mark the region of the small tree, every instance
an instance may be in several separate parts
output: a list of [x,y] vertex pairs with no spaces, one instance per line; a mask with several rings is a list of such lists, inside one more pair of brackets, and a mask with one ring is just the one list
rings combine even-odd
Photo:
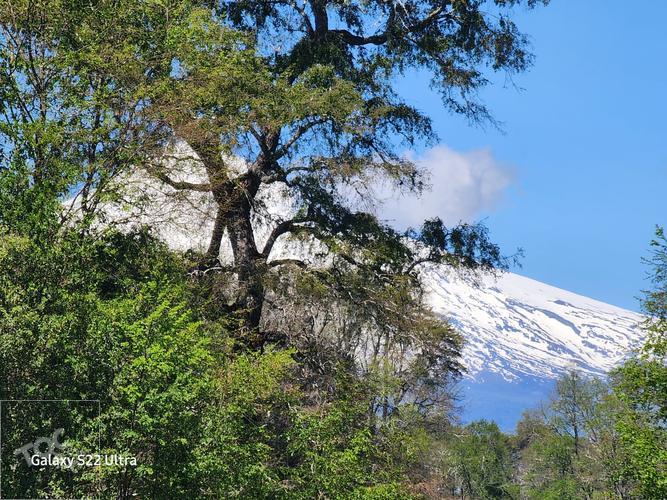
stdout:
[[[0,157],[4,182],[13,179],[15,196],[0,208],[0,223],[12,216],[15,224],[20,219],[14,215],[24,213],[37,217],[36,205],[60,214],[62,224],[71,214],[60,207],[63,198],[74,197],[74,204],[89,223],[101,203],[117,196],[119,185],[113,180],[131,164],[156,148],[156,131],[143,127],[145,106],[143,87],[156,76],[142,73],[146,68],[137,51],[124,44],[124,34],[113,28],[113,22],[127,22],[124,32],[137,31],[137,4],[129,2],[116,6],[114,2],[63,2],[48,0],[1,0],[0,5]],[[143,31],[144,46],[156,46],[156,32]],[[21,222],[25,228],[41,228],[40,220],[27,219]],[[110,68],[116,69],[116,78],[110,78]],[[104,38],[105,46],[95,43]],[[3,202],[8,201],[6,188]]]
[[550,412],[549,422],[557,434],[570,436],[572,440],[574,455],[579,457],[582,439],[585,439],[595,415],[595,408],[604,393],[602,385],[597,379],[587,378],[577,371],[569,371],[557,380],[554,398],[549,406]]
[[615,428],[619,410],[618,400],[610,392],[609,385],[601,380],[570,371],[559,378],[551,401],[539,410],[525,412],[517,427],[520,458],[519,475],[527,493],[536,498],[588,498],[597,495],[615,495],[625,499],[629,494],[629,488],[621,473],[625,461],[618,433]]
[[635,483],[638,491],[645,498],[661,498],[667,496],[667,316],[667,241],[662,228],[656,228],[656,237],[651,243],[653,250],[652,257],[646,261],[651,267],[650,277],[654,286],[652,290],[645,292],[642,305],[647,317],[643,326],[649,336],[636,357],[632,358],[612,374],[614,382],[614,391],[625,406],[625,411],[621,413],[617,423],[618,431],[627,456],[626,477]]
[[516,497],[518,492],[516,487],[513,483],[513,471],[511,443],[509,437],[503,434],[494,422],[482,420],[470,424],[461,429],[462,433],[451,441],[445,454],[444,470],[453,485],[453,492],[455,496],[463,499],[470,498],[490,499],[495,498],[511,498]]

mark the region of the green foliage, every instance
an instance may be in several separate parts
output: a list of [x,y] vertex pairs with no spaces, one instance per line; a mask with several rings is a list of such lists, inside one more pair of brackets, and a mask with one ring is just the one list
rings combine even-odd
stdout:
[[651,267],[652,290],[646,291],[642,303],[646,316],[644,324],[647,340],[637,354],[611,373],[609,383],[586,378],[576,373],[569,373],[558,381],[554,398],[541,412],[526,413],[518,427],[518,437],[524,481],[528,487],[529,495],[536,498],[663,498],[667,495],[667,366],[665,354],[665,313],[667,309],[667,243],[662,229],[657,227],[651,258],[646,261]]
[[497,424],[484,420],[472,423],[461,429],[461,435],[452,440],[446,453],[444,467],[453,484],[453,489],[462,499],[467,497],[483,499],[502,498],[518,498],[518,489],[513,483],[512,453],[510,439],[499,430]]
[[[443,103],[455,112],[462,113],[473,119],[485,119],[487,110],[473,99],[475,90],[486,83],[482,67],[511,72],[524,70],[531,62],[526,40],[509,17],[509,7],[525,2],[513,1],[440,3],[428,1],[411,2],[400,6],[380,1],[357,1],[343,2],[313,1],[300,6],[281,0],[269,3],[251,0],[216,2],[220,16],[237,29],[255,32],[261,50],[271,62],[275,72],[283,72],[294,78],[314,64],[328,65],[345,78],[354,82],[368,97],[368,109],[385,113],[385,123],[379,122],[381,133],[410,134],[410,119],[422,116],[415,110],[399,101],[391,89],[391,78],[411,68],[420,68],[432,73],[432,85],[443,94]],[[276,35],[283,41],[278,49],[273,42]],[[529,0],[526,4],[531,7],[541,2]]]
[[35,233],[21,224],[3,229],[0,241],[0,391],[1,399],[100,399],[100,414],[72,406],[56,409],[49,418],[30,409],[3,415],[3,463],[17,462],[11,451],[52,430],[56,422],[67,430],[66,439],[71,449],[89,449],[100,439],[102,453],[136,457],[138,465],[103,466],[101,476],[94,470],[34,474],[32,469],[20,468],[18,475],[2,474],[2,492],[24,496],[86,496],[106,492],[122,497],[177,498],[205,496],[255,498],[308,498],[318,495],[355,498],[406,498],[402,475],[382,453],[368,423],[369,391],[351,387],[322,406],[309,406],[296,377],[298,370],[292,351],[270,350],[260,354],[238,351],[228,332],[225,317],[212,322],[201,318],[182,257],[166,250],[145,231],[125,234],[110,231],[101,236],[88,236],[77,228],[60,227],[57,217],[40,214],[46,230]]
[[109,478],[110,485],[122,491],[134,491],[141,495],[156,497],[168,493],[178,496],[197,492],[196,459],[194,448],[202,438],[201,421],[208,407],[213,381],[212,372],[214,359],[210,347],[211,339],[192,315],[183,301],[182,290],[162,286],[150,281],[133,296],[106,302],[103,311],[93,321],[87,335],[111,339],[112,349],[103,355],[106,366],[113,374],[113,379],[105,393],[105,401],[109,406],[102,414],[99,424],[107,445],[103,452],[139,456],[140,462],[133,472],[132,482],[118,478],[120,470],[112,467],[105,469],[103,479]]
[[627,454],[627,463],[624,471],[627,477],[636,483],[638,492],[645,498],[664,498],[667,494],[667,311],[667,242],[662,228],[657,227],[655,240],[651,242],[653,253],[647,263],[651,266],[652,290],[645,292],[642,304],[647,317],[644,325],[649,337],[638,355],[627,362],[613,373],[614,389],[623,405],[623,410],[617,422],[617,429]]
[[[58,400],[100,400],[101,416],[85,414],[75,408],[62,416],[61,425],[69,431],[73,443],[91,436],[100,438],[103,452],[141,457],[132,477],[117,468],[104,469],[102,481],[115,491],[139,491],[149,495],[156,491],[186,491],[191,481],[192,447],[198,440],[198,423],[206,406],[212,378],[211,338],[187,309],[179,262],[144,233],[129,235],[112,234],[100,240],[89,239],[64,228],[61,235],[49,241],[37,241],[5,231],[0,241],[0,284],[0,392],[2,399]],[[91,483],[65,482],[50,478],[42,491],[54,493],[63,489],[70,494],[90,494],[97,489],[97,475],[92,473]],[[14,460],[10,444],[24,436],[21,427],[32,415],[16,416],[17,436],[3,435],[3,460]],[[3,474],[3,492],[9,493],[20,483],[14,483],[12,476]],[[19,490],[24,495],[37,495],[36,490]]]
[[282,437],[278,434],[289,427],[290,410],[288,404],[295,400],[284,385],[293,363],[288,352],[270,352],[265,355],[248,354],[225,360],[217,378],[216,391],[213,397],[213,411],[208,415],[204,429],[206,437],[197,452],[197,462],[207,478],[216,478],[202,491],[214,497],[266,498],[281,491],[284,487],[281,483],[276,464],[280,459],[274,448]]
[[[1,242],[0,349],[2,399],[100,399],[100,418],[71,409],[63,414],[65,428],[78,433],[69,440],[75,447],[100,434],[103,453],[137,457],[138,466],[104,466],[101,479],[104,489],[124,497],[136,494],[153,498],[178,498],[195,495],[236,496],[247,498],[306,498],[318,495],[381,498],[398,498],[400,476],[382,472],[379,450],[367,424],[367,404],[364,399],[333,402],[331,407],[303,408],[301,391],[294,384],[295,362],[290,351],[268,351],[263,354],[235,354],[221,323],[203,323],[189,304],[187,287],[178,260],[145,234],[127,235],[111,234],[101,240],[74,239],[76,245],[64,237],[41,249],[26,237],[4,234]],[[3,491],[46,492],[85,495],[97,492],[99,478],[96,473],[84,473],[76,479],[48,476],[29,486],[3,473]],[[11,460],[11,443],[22,443],[25,431],[14,436],[3,435],[3,459]],[[17,425],[40,415],[21,414]]]
[[[453,404],[448,384],[460,374],[461,335],[435,318],[424,302],[418,276],[420,264],[438,262],[465,269],[489,271],[509,265],[482,225],[446,226],[437,218],[403,235],[369,214],[350,210],[343,187],[366,195],[379,178],[416,192],[424,187],[423,173],[399,153],[402,146],[435,140],[429,117],[408,105],[392,88],[404,71],[427,69],[447,108],[477,122],[491,118],[474,96],[486,82],[486,70],[524,71],[531,61],[526,40],[509,17],[513,6],[548,2],[529,1],[450,2],[294,1],[118,1],[0,0],[0,397],[6,399],[100,399],[99,417],[74,408],[58,408],[48,417],[29,409],[3,414],[3,455],[58,422],[71,431],[70,446],[87,446],[99,436],[103,452],[137,456],[138,466],[105,466],[101,475],[53,473],[2,475],[2,492],[38,496],[84,496],[102,493],[123,498],[408,498],[413,496],[480,498],[663,498],[667,496],[665,339],[667,243],[660,229],[653,244],[654,290],[646,294],[648,341],[642,353],[615,373],[610,386],[574,373],[563,377],[545,411],[525,416],[515,437],[504,435],[493,422],[481,421],[460,428],[448,421]],[[125,234],[99,228],[99,204],[123,201],[123,177],[140,169],[176,189],[210,193],[218,211],[208,255],[193,263],[153,239],[149,228]],[[259,188],[279,182],[294,196],[295,217],[277,223],[265,248],[256,247],[251,216],[263,209]],[[319,244],[330,266],[314,268],[305,262],[269,260],[272,246],[282,236]],[[184,182],[172,148],[182,140],[191,146],[207,173],[201,183]],[[213,268],[225,230],[234,248],[234,262],[230,270]],[[249,167],[243,172],[233,171],[229,155],[239,155]],[[231,299],[220,291],[229,281],[237,284]],[[62,200],[75,197],[74,209],[63,209]]]
[[210,415],[206,429],[207,438],[200,452],[198,461],[208,477],[218,478],[207,493],[219,497],[269,498],[407,498],[400,471],[392,467],[382,452],[367,423],[367,397],[350,387],[341,398],[323,407],[303,406],[304,396],[292,382],[297,366],[289,351],[269,351],[264,354],[245,354],[230,359],[219,372],[216,410]]
[[[540,410],[525,413],[517,428],[517,444],[520,458],[519,477],[528,498],[657,498],[663,497],[665,456],[664,431],[641,412],[641,381],[633,378],[638,361],[630,360],[613,373],[609,384],[574,373],[565,374],[558,382],[552,401]],[[630,384],[636,384],[637,394],[630,393]]]
[[[15,192],[15,204],[2,206],[2,218],[26,207],[26,203],[36,201],[56,212],[57,198],[76,195],[82,213],[89,217],[102,199],[113,194],[110,181],[128,166],[138,154],[152,149],[160,134],[148,137],[144,128],[136,126],[143,107],[141,89],[144,79],[128,77],[141,74],[143,67],[138,47],[125,42],[117,27],[123,26],[126,31],[137,30],[141,22],[149,19],[156,9],[153,3],[121,2],[62,2],[58,0],[18,1],[2,0],[0,4],[0,141],[3,174],[19,174],[14,183],[21,190]],[[122,69],[123,75],[113,82],[103,71],[112,67]],[[145,35],[142,42],[155,47],[155,42]],[[102,38],[107,46],[99,45]]]
[[653,287],[650,291],[645,292],[642,304],[644,310],[648,316],[645,326],[649,334],[649,338],[644,347],[644,352],[659,357],[667,356],[667,311],[667,238],[662,227],[657,227],[655,237],[651,242],[652,253],[650,258],[645,261],[651,268],[650,276]]
[[530,498],[578,498],[579,483],[574,472],[574,466],[573,441],[571,437],[561,437],[546,427],[539,436],[533,436],[529,446],[524,449],[522,455],[522,461],[527,465],[524,480],[527,485],[527,491]]
[[288,471],[298,492],[295,498],[309,498],[328,497],[339,495],[360,496],[367,486],[375,482],[382,483],[383,471],[370,429],[366,426],[364,417],[366,409],[359,403],[342,402],[337,404],[324,414],[317,412],[303,415],[295,432],[286,437],[289,442],[288,452],[296,467]]
[[[398,137],[408,144],[433,139],[429,118],[405,103],[392,91],[392,79],[410,67],[428,68],[449,107],[474,119],[486,115],[470,98],[483,81],[480,68],[486,63],[499,70],[520,71],[527,67],[526,42],[508,19],[497,20],[475,5],[434,6],[422,1],[393,10],[380,3],[352,2],[343,9],[337,3],[315,2],[297,16],[299,28],[294,29],[290,2],[212,4],[208,2],[167,0],[158,2],[100,1],[92,4],[41,0],[36,10],[26,1],[0,3],[2,79],[6,110],[1,131],[4,156],[8,161],[2,219],[9,231],[31,237],[33,229],[48,220],[49,235],[34,240],[62,249],[62,256],[81,255],[77,266],[62,258],[67,271],[55,280],[78,279],[65,297],[54,291],[54,307],[70,310],[71,319],[53,318],[48,307],[25,330],[44,329],[57,332],[55,321],[68,322],[78,338],[89,338],[88,325],[103,301],[127,326],[141,345],[143,319],[131,317],[123,298],[141,299],[147,290],[136,285],[164,271],[171,278],[156,281],[158,288],[165,282],[184,289],[185,269],[161,269],[163,257],[151,257],[157,267],[146,274],[123,237],[109,236],[102,257],[96,245],[71,252],[58,238],[65,221],[88,237],[99,230],[99,208],[106,203],[122,203],[125,177],[140,169],[176,189],[209,193],[217,206],[216,223],[207,255],[197,263],[203,275],[191,305],[207,304],[208,311],[195,310],[192,321],[221,319],[238,328],[235,334],[247,347],[261,351],[273,339],[296,350],[302,370],[318,376],[298,380],[310,399],[322,404],[336,401],[338,371],[356,375],[377,390],[367,401],[368,428],[413,404],[424,414],[450,411],[448,385],[462,370],[457,358],[463,342],[454,329],[438,321],[423,301],[417,266],[426,262],[445,262],[460,267],[487,270],[508,265],[481,225],[446,228],[438,220],[430,221],[416,237],[420,244],[414,249],[402,235],[368,213],[358,213],[348,208],[341,186],[367,188],[380,176],[417,192],[423,185],[418,169],[398,153]],[[281,182],[295,200],[296,217],[277,224],[263,250],[257,247],[251,216],[261,210],[260,187]],[[280,236],[317,240],[332,258],[330,269],[310,271],[305,263],[294,266],[295,280],[284,262],[270,261],[272,246]],[[207,175],[199,183],[177,180],[182,159],[171,153],[184,141],[192,148]],[[316,289],[315,314],[297,320],[282,313],[296,302],[293,289],[306,280]],[[300,324],[320,325],[322,312],[337,311],[342,319],[328,322],[329,352],[319,357],[320,341],[302,333]],[[367,9],[387,19],[384,31],[378,38],[360,40]],[[233,266],[214,266],[225,231],[233,247]],[[376,347],[367,366],[355,359],[355,348],[370,334]],[[234,173],[229,161],[231,153],[246,161],[247,170]],[[338,29],[326,8],[337,11],[350,31]],[[65,197],[75,198],[70,210],[58,210]],[[27,224],[19,219],[23,210],[32,215]],[[277,37],[283,39],[278,48],[266,44]],[[50,284],[53,277],[45,270],[40,272]],[[169,305],[178,312],[183,305],[177,301]],[[30,209],[36,198],[43,210]],[[403,364],[407,352],[419,353]],[[324,358],[326,369],[314,370]],[[169,323],[181,321],[168,313]],[[142,311],[152,321],[153,311]],[[500,11],[509,5],[497,1]]]

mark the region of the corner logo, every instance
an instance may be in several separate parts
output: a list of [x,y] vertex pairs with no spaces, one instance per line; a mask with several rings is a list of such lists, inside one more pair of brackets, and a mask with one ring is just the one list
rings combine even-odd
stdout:
[[64,433],[64,428],[60,428],[55,430],[51,437],[41,437],[32,442],[25,445],[15,450],[13,455],[22,455],[26,464],[35,466],[40,465],[54,465],[54,461],[58,461],[59,456],[55,450],[63,451],[63,446],[60,440]]
[[67,456],[57,452],[63,452],[65,447],[61,440],[64,434],[64,428],[57,428],[50,437],[41,437],[32,442],[28,443],[14,451],[14,455],[23,458],[28,466],[37,467],[42,467],[47,466],[68,469],[72,469],[75,465],[82,467],[117,466],[137,466],[137,461],[136,457],[116,454],[78,454],[71,456]]

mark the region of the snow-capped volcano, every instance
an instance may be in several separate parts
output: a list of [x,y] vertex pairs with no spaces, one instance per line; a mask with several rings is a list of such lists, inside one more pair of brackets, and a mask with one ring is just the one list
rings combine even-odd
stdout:
[[602,377],[632,353],[632,349],[640,345],[643,335],[640,325],[642,318],[639,314],[561,289],[512,273],[506,273],[498,277],[486,276],[476,285],[455,276],[442,267],[433,267],[424,273],[429,295],[428,299],[435,312],[447,319],[460,330],[466,341],[463,356],[468,372],[461,384],[459,394],[464,421],[486,418],[495,420],[505,432],[512,432],[523,411],[536,407],[550,396],[555,380],[567,370],[572,369]]
[[482,279],[478,286],[454,276],[444,268],[433,267],[424,274],[429,293],[429,301],[436,312],[449,320],[463,333],[466,340],[464,355],[465,363],[472,377],[481,371],[496,373],[509,381],[528,376],[544,378],[557,378],[560,373],[572,367],[597,376],[606,373],[628,355],[633,347],[637,346],[643,336],[638,324],[643,320],[639,314],[557,288],[513,273],[506,273],[496,278],[491,276]]

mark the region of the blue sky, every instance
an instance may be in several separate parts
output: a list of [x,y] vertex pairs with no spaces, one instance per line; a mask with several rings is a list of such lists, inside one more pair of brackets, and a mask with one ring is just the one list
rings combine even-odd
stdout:
[[[448,148],[445,158],[460,152],[473,164],[491,159],[506,176],[490,203],[481,203],[473,218],[484,218],[494,238],[508,253],[520,246],[526,251],[521,274],[568,290],[637,311],[637,296],[648,284],[641,258],[646,255],[655,224],[667,225],[667,144],[665,120],[667,116],[667,67],[665,63],[667,2],[654,1],[635,6],[627,1],[555,0],[551,5],[531,11],[516,10],[518,26],[530,36],[536,58],[531,70],[512,79],[522,90],[506,84],[504,75],[498,75],[494,84],[479,94],[503,126],[503,131],[473,127],[439,107],[439,97],[428,89],[428,80],[422,75],[412,75],[400,83],[400,90],[417,108],[430,111],[442,144]],[[432,196],[447,192],[447,175],[434,175]],[[443,165],[429,165],[436,170]]]

